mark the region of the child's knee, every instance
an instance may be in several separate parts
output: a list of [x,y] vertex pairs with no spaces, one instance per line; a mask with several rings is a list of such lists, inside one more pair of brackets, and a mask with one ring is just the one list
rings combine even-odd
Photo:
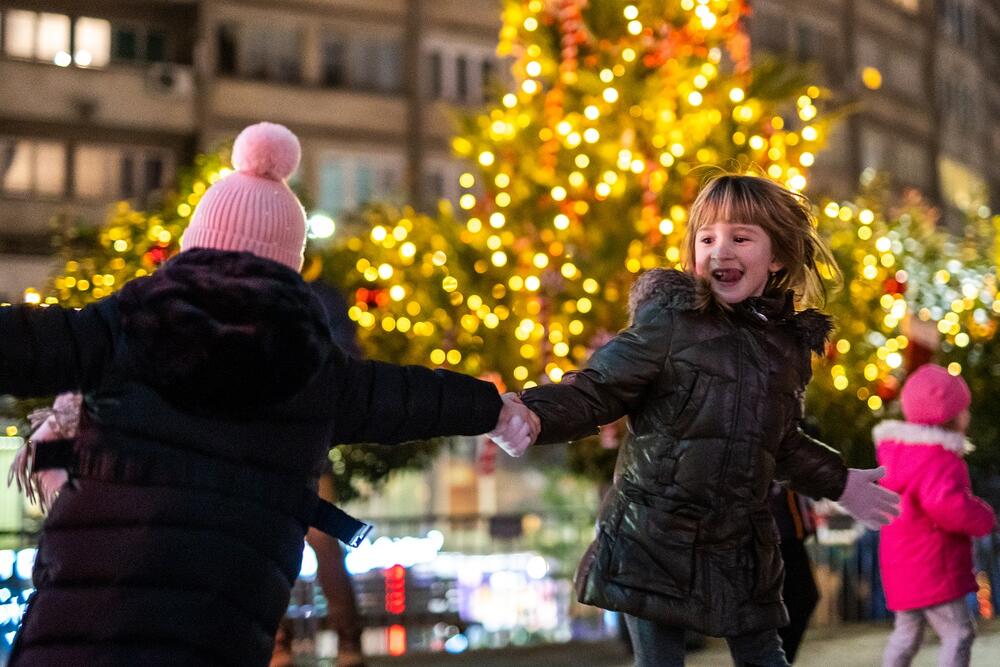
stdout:
[[976,633],[974,623],[970,620],[969,622],[961,624],[949,630],[948,636],[942,638],[942,642],[950,642],[958,645],[962,647],[970,646],[974,641]]

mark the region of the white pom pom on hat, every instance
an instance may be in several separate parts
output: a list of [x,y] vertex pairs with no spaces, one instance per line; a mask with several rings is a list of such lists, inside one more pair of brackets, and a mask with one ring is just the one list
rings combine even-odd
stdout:
[[196,207],[189,226],[181,239],[181,249],[204,248],[247,252],[282,263],[297,271],[301,269],[306,238],[306,221],[304,208],[284,181],[295,171],[300,161],[301,150],[298,138],[286,127],[275,123],[261,122],[243,129],[233,144],[232,161],[236,170],[218,181],[207,190]]

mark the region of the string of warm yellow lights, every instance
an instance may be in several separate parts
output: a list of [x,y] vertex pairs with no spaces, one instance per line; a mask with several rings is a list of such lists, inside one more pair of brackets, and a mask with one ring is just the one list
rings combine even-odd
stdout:
[[963,371],[962,357],[974,352],[975,345],[995,336],[1000,308],[994,255],[982,251],[993,244],[994,222],[987,209],[971,215],[966,224],[966,236],[959,239],[938,228],[936,211],[912,192],[899,210],[882,211],[879,196],[862,196],[858,202],[826,202],[820,216],[821,229],[829,238],[846,277],[845,291],[831,300],[830,307],[841,327],[825,361],[825,374],[817,375],[816,390],[822,394],[826,386],[831,394],[852,393],[872,412],[880,412],[896,395],[906,371],[940,351],[953,360],[948,363],[949,372],[957,375]]
[[[709,163],[757,169],[799,191],[807,186],[806,175],[825,139],[828,127],[818,116],[819,87],[785,91],[780,99],[753,97],[745,33],[741,24],[747,3],[729,1],[654,3],[665,12],[645,15],[642,3],[584,3],[568,0],[554,3],[510,1],[505,3],[498,54],[510,58],[512,84],[495,105],[464,122],[463,131],[452,140],[455,153],[477,167],[460,176],[459,214],[465,219],[458,241],[477,250],[466,282],[456,277],[444,263],[441,289],[451,297],[450,305],[465,304],[454,316],[470,345],[488,347],[489,367],[499,370],[507,383],[526,388],[541,380],[558,381],[566,371],[579,365],[607,333],[624,324],[622,300],[635,273],[657,266],[679,264],[687,208]],[[402,285],[389,271],[404,258],[387,256],[388,229],[365,241],[359,268],[369,287],[392,290]],[[369,304],[356,303],[351,316],[381,343],[385,329]],[[454,364],[472,350],[436,346],[422,362]],[[379,305],[398,321],[401,306]]]

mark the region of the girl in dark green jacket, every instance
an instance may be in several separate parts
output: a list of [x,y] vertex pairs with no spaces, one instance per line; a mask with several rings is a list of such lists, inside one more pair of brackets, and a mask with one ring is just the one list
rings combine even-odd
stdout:
[[[601,509],[597,537],[583,558],[576,579],[580,601],[624,613],[635,644],[637,666],[683,665],[685,628],[727,639],[737,664],[787,665],[776,629],[789,621],[780,593],[783,574],[777,529],[766,505],[773,478],[808,496],[836,499],[862,522],[878,526],[897,513],[898,496],[874,485],[882,470],[848,470],[838,453],[804,434],[799,427],[803,392],[811,376],[811,353],[821,353],[832,324],[827,316],[805,307],[823,298],[822,266],[837,271],[834,260],[816,233],[808,200],[762,177],[725,175],[708,183],[694,203],[689,220],[686,271],[654,269],[637,280],[630,297],[631,325],[594,354],[584,370],[567,374],[561,382],[523,391],[521,400],[542,419],[538,443],[579,440],[627,414],[630,436],[620,450],[614,484]],[[515,456],[523,451],[500,434],[497,441]]]

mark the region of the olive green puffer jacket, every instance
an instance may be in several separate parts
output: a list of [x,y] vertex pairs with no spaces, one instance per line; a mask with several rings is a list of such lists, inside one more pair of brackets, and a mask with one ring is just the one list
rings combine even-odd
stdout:
[[838,453],[803,434],[799,427],[803,392],[811,376],[811,352],[821,351],[830,329],[829,318],[813,310],[794,312],[790,293],[751,298],[729,310],[712,301],[707,286],[679,271],[653,270],[641,277],[632,291],[633,323],[593,355],[586,369],[566,375],[560,384],[541,386],[522,393],[523,401],[542,418],[541,443],[576,440],[623,416],[629,416],[629,435],[619,454],[613,488],[606,497],[600,513],[597,537],[583,558],[577,576],[577,592],[582,602],[717,636],[732,636],[779,627],[789,621],[781,597],[783,572],[777,529],[766,505],[771,479],[786,480],[794,490],[815,498],[839,498],[848,472]]

